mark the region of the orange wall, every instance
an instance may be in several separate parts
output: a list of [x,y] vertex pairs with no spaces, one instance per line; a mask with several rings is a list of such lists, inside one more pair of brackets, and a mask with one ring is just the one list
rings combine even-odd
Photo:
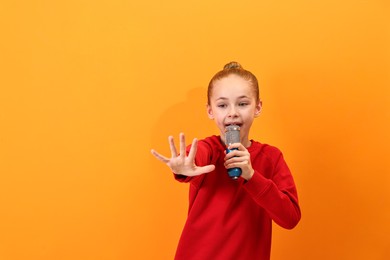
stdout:
[[205,110],[205,91],[210,77],[228,61],[237,60],[259,77],[264,110],[253,126],[252,137],[277,146],[283,151],[293,173],[298,187],[303,217],[296,229],[288,231],[275,226],[272,254],[274,259],[390,259],[390,108],[390,15],[388,2],[383,0],[361,1],[344,0],[316,1],[301,0],[287,1],[152,1],[3,1],[0,5],[0,195],[0,259],[8,260],[23,259],[172,259],[187,212],[187,185],[176,183],[166,168],[150,155],[151,147],[168,154],[167,135],[184,131],[190,139],[218,133],[216,127],[207,118]]

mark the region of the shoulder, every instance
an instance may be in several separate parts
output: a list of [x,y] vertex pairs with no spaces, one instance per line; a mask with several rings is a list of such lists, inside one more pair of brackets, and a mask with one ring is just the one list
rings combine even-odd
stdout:
[[207,152],[205,153],[212,154],[219,151],[224,151],[225,147],[223,145],[219,136],[218,136],[212,135],[214,136],[207,137],[198,141],[198,151]]
[[269,178],[275,178],[275,174],[279,175],[282,173],[286,174],[290,174],[287,164],[280,149],[274,146],[267,144],[262,144],[258,142],[252,142],[253,145],[251,154],[251,158],[254,168],[254,169],[261,170],[263,175]]
[[199,145],[206,146],[212,148],[224,148],[222,144],[221,140],[219,136],[213,135],[214,136],[210,136],[203,139],[199,140]]
[[215,163],[215,162],[220,155],[223,154],[225,149],[221,141],[219,136],[212,136],[204,138],[198,141],[196,157],[197,161],[207,162],[208,163],[212,162]]
[[251,140],[252,142],[252,144],[250,148],[248,149],[250,153],[256,156],[260,156],[265,157],[270,160],[272,161],[279,160],[283,155],[280,149],[272,145],[268,144],[264,144],[257,141]]

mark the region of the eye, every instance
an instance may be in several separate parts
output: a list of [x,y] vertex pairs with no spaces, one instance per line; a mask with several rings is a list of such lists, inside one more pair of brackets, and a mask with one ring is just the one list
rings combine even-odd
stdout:
[[226,106],[226,104],[220,103],[222,104],[218,104],[217,107],[221,108],[225,108]]
[[246,102],[241,102],[240,101],[239,106],[247,106],[249,104]]

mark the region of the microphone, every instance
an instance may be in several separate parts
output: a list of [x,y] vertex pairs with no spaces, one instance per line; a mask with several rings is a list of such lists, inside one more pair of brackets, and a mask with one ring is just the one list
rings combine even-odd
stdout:
[[[227,146],[228,146],[233,143],[240,143],[240,127],[237,125],[230,125],[225,128],[225,141]],[[238,179],[241,175],[242,171],[241,168],[231,168],[229,169],[228,170],[228,174],[230,178],[234,179]],[[232,149],[226,149],[227,154],[228,153],[234,150],[239,150],[236,148]]]

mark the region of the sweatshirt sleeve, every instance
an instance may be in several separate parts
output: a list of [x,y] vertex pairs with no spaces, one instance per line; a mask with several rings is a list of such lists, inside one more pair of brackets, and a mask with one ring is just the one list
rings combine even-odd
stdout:
[[186,175],[177,174],[173,173],[174,179],[180,182],[186,183],[191,181],[192,177],[184,176]]
[[290,171],[282,155],[282,153],[277,150],[278,152],[276,157],[272,163],[273,163],[271,178],[267,178],[267,176],[256,170],[252,178],[243,185],[245,190],[250,194],[257,204],[264,208],[275,222],[283,228],[290,229],[294,228],[298,223],[301,217],[301,213],[298,201],[297,193],[294,181]]

